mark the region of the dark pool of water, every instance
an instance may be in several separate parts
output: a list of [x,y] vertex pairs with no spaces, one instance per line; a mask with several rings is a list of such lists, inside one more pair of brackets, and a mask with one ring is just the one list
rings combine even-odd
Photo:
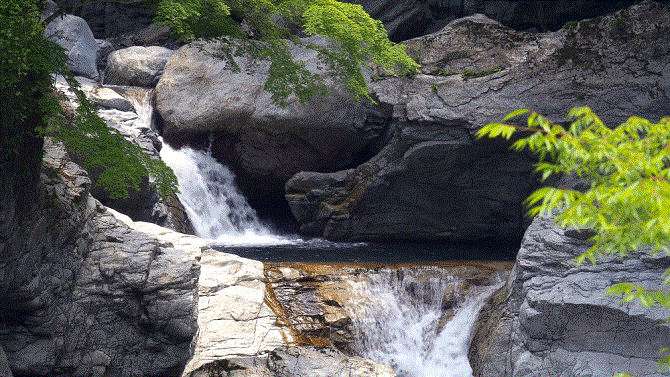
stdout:
[[291,244],[248,246],[238,246],[212,245],[217,250],[265,262],[301,262],[324,263],[363,263],[367,262],[388,264],[407,263],[421,263],[460,260],[497,260],[502,261],[511,260],[515,258],[519,246],[519,242],[441,243],[425,243],[413,242],[391,243],[336,243],[323,240],[311,240],[307,241],[297,241]]

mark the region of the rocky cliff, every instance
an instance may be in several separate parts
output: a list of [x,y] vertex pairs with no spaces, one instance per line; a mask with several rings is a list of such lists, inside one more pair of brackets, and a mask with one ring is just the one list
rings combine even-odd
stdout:
[[92,376],[115,375],[177,376],[190,356],[190,342],[196,331],[194,313],[197,300],[195,292],[199,267],[187,253],[157,240],[149,235],[131,230],[119,221],[89,194],[90,182],[86,173],[68,159],[63,147],[47,141],[40,181],[28,189],[29,200],[19,206],[11,193],[3,195],[0,207],[1,296],[0,344],[6,353],[9,366],[16,376]]
[[470,350],[470,360],[477,377],[525,376],[543,377],[572,376],[607,377],[626,372],[633,376],[665,376],[670,374],[659,369],[660,350],[670,344],[670,331],[665,322],[668,316],[667,309],[656,307],[647,308],[636,302],[622,303],[619,298],[603,293],[609,286],[621,282],[631,282],[652,290],[661,288],[665,271],[670,265],[670,257],[663,254],[654,255],[644,252],[635,253],[624,259],[617,257],[601,258],[595,266],[587,263],[578,266],[571,260],[587,251],[589,246],[583,233],[558,228],[551,218],[536,218],[526,232],[513,272],[506,286],[497,293],[482,312],[479,327]]

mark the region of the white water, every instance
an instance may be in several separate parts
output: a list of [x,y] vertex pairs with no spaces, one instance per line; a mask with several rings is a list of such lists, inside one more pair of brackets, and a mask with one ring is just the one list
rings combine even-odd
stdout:
[[398,271],[384,270],[370,276],[372,282],[365,293],[372,299],[351,310],[356,332],[356,348],[362,356],[391,366],[399,377],[472,377],[472,371],[468,359],[468,351],[476,318],[486,298],[500,286],[478,287],[468,296],[463,299],[454,316],[439,330],[438,325],[443,314],[442,303],[445,291],[450,293],[455,285],[460,284],[459,280],[443,272],[441,277],[436,268],[427,272],[420,268],[408,268]]
[[221,164],[206,151],[199,151],[186,147],[176,150],[165,143],[160,153],[162,161],[172,168],[179,182],[179,192],[178,197],[184,206],[198,236],[207,239],[216,244],[255,245],[291,243],[291,240],[273,235],[271,230],[259,220],[255,211],[248,203],[246,199],[239,191],[234,182],[235,176],[228,167]]

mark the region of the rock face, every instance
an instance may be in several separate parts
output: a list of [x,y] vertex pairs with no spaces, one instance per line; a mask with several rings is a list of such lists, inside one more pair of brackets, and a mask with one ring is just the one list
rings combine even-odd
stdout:
[[190,343],[196,331],[195,318],[198,266],[186,250],[163,242],[148,234],[132,230],[121,222],[89,195],[90,181],[85,172],[66,157],[64,149],[47,141],[40,183],[35,189],[29,203],[19,207],[4,183],[0,214],[0,248],[3,256],[0,262],[0,344],[7,355],[8,364],[15,375],[48,376],[94,376],[113,375],[178,376],[190,355]]
[[438,30],[454,19],[480,13],[517,30],[529,30],[538,31],[557,30],[567,22],[590,18],[612,12],[633,5],[635,0],[619,0],[604,2],[597,2],[585,0],[560,0],[556,1],[526,0],[506,0],[496,1],[474,0],[432,0],[417,2],[413,0],[388,1],[368,0],[345,0],[351,3],[360,4],[374,18],[383,22],[392,40],[401,41],[427,34]]
[[473,132],[487,123],[500,120],[513,109],[529,108],[560,122],[573,106],[588,105],[608,124],[616,125],[632,115],[640,115],[655,121],[667,115],[670,100],[666,94],[670,86],[670,45],[659,35],[670,35],[670,12],[666,6],[646,1],[614,14],[580,22],[571,28],[544,34],[528,34],[517,32],[479,15],[456,20],[439,32],[407,42],[409,51],[415,52],[425,72],[412,78],[393,78],[374,81],[370,86],[380,102],[392,106],[396,135],[380,153],[351,172],[340,172],[329,175],[302,173],[286,183],[286,197],[292,211],[306,233],[337,239],[431,238],[462,239],[521,235],[525,225],[519,204],[537,185],[531,173],[532,157],[508,151],[504,142],[473,140]]
[[44,34],[48,39],[56,43],[65,49],[66,54],[69,59],[68,66],[73,73],[95,79],[98,79],[97,60],[99,47],[88,25],[84,19],[73,15],[65,15],[55,19],[47,25]]
[[524,223],[521,202],[538,185],[532,178],[532,159],[522,155],[517,155],[507,150],[506,146],[486,141],[474,142],[466,128],[439,125],[406,125],[378,155],[354,170],[327,174],[331,181],[322,178],[323,174],[301,173],[286,183],[286,198],[295,216],[302,225],[303,232],[336,240],[388,239],[423,240],[430,239],[473,240],[490,237],[499,238],[513,237],[522,232]]
[[603,294],[608,287],[618,282],[630,282],[640,284],[652,290],[661,288],[663,273],[670,265],[670,257],[663,255],[652,256],[645,253],[638,253],[622,260],[617,257],[602,258],[595,266],[587,263],[577,267],[571,260],[590,248],[576,232],[559,229],[552,220],[547,218],[536,218],[528,229],[519,252],[516,266],[508,283],[482,311],[479,328],[471,345],[470,360],[477,377],[500,377],[509,376],[572,377],[583,376],[604,377],[626,372],[634,376],[664,376],[670,374],[659,370],[660,349],[670,344],[670,329],[664,324],[669,312],[657,307],[647,308],[635,302],[622,304],[619,298]]
[[104,81],[107,84],[148,87],[152,87],[156,85],[168,60],[174,51],[163,47],[155,46],[146,47],[138,46],[134,46],[128,48],[112,52],[108,57]]

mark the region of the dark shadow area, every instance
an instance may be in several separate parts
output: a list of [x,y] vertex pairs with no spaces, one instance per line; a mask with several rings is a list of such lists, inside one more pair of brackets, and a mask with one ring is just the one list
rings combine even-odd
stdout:
[[320,239],[313,239],[306,241],[297,241],[293,244],[279,245],[247,246],[212,246],[217,250],[265,262],[297,262],[320,263],[372,263],[389,264],[438,262],[459,260],[464,261],[511,261],[515,259],[521,239],[493,240],[458,243],[434,242],[356,243],[331,242]]

